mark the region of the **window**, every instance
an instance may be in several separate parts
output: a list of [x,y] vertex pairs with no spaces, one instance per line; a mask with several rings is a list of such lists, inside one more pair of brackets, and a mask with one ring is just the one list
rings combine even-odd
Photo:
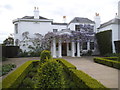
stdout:
[[53,32],[57,32],[59,30],[57,29],[53,29]]
[[15,34],[18,34],[18,24],[15,24]]
[[75,31],[80,31],[80,25],[75,25]]
[[94,42],[90,42],[90,50],[94,50]]
[[71,43],[67,43],[69,44],[69,50],[71,50]]
[[82,46],[83,51],[84,50],[87,50],[87,42],[84,42]]

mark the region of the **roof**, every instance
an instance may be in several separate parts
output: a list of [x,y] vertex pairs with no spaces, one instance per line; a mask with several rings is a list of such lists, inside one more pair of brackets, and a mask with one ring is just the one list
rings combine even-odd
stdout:
[[[34,19],[34,16],[25,16],[20,19]],[[40,16],[39,15],[39,19],[46,19],[49,20],[47,18]]]
[[98,29],[105,27],[112,24],[120,24],[120,19],[116,18],[113,19],[100,25],[100,27]]
[[52,25],[67,25],[67,23],[54,23],[53,21]]
[[95,22],[87,18],[77,17],[76,16],[73,20],[72,19],[70,23],[90,23],[94,24]]

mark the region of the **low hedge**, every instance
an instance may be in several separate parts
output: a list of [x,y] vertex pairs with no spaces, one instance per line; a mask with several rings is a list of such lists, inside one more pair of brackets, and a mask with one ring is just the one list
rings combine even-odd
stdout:
[[112,67],[118,69],[120,69],[120,62],[107,59],[108,58],[102,58],[96,57],[95,59],[94,57],[94,62],[98,63]]
[[95,79],[91,77],[87,74],[80,70],[77,70],[75,66],[67,61],[63,59],[57,59],[58,62],[62,64],[65,69],[65,71],[66,69],[68,73],[72,79],[76,84],[78,88],[85,88],[94,89],[97,88],[95,89],[101,88],[108,89],[98,81]]
[[91,77],[87,74],[80,70],[72,69],[70,69],[70,75],[73,79],[73,80],[79,88],[84,88],[95,89],[95,88],[97,89],[100,88],[98,89],[103,88],[107,88],[105,86],[100,83],[100,82],[95,79]]
[[56,59],[58,62],[62,64],[64,69],[67,71],[69,70],[67,69],[76,69],[76,67],[74,65],[63,59]]
[[26,75],[33,66],[33,63],[38,61],[40,60],[31,60],[33,61],[28,61],[15,70],[14,72],[10,74],[5,78],[3,79],[2,84],[2,89],[9,88],[17,88],[18,86],[22,81]]
[[119,58],[117,57],[104,57],[104,59],[107,59],[115,61],[119,61],[120,62]]

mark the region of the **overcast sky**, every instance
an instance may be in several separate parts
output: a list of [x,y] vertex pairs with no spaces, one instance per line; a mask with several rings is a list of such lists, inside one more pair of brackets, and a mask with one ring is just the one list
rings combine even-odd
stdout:
[[118,12],[118,1],[120,0],[0,0],[0,43],[8,37],[9,35],[14,33],[14,25],[12,24],[12,20],[19,18],[20,18],[27,15],[29,16],[33,16],[33,11],[35,6],[39,7],[39,15],[45,17],[49,19],[53,19],[55,23],[56,22],[63,22],[63,21],[62,17],[65,16],[67,17],[67,22],[69,22],[75,17],[86,17],[92,20],[94,20],[94,17],[96,12],[100,14],[101,18],[101,22],[103,23],[109,20],[114,18],[116,13]]

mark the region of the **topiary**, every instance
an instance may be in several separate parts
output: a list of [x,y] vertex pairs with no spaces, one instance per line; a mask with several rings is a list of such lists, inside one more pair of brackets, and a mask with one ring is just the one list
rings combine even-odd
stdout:
[[54,60],[48,60],[48,61],[42,64],[41,67],[42,68],[39,68],[38,72],[39,76],[38,74],[39,78],[38,76],[39,80],[38,78],[39,82],[39,83],[35,85],[35,87],[40,88],[62,88],[64,84],[64,78],[62,74],[63,73],[63,69],[61,65],[61,64]]
[[40,55],[40,58],[41,62],[45,62],[46,59],[51,59],[51,57],[52,59],[51,52],[47,50],[43,50]]

